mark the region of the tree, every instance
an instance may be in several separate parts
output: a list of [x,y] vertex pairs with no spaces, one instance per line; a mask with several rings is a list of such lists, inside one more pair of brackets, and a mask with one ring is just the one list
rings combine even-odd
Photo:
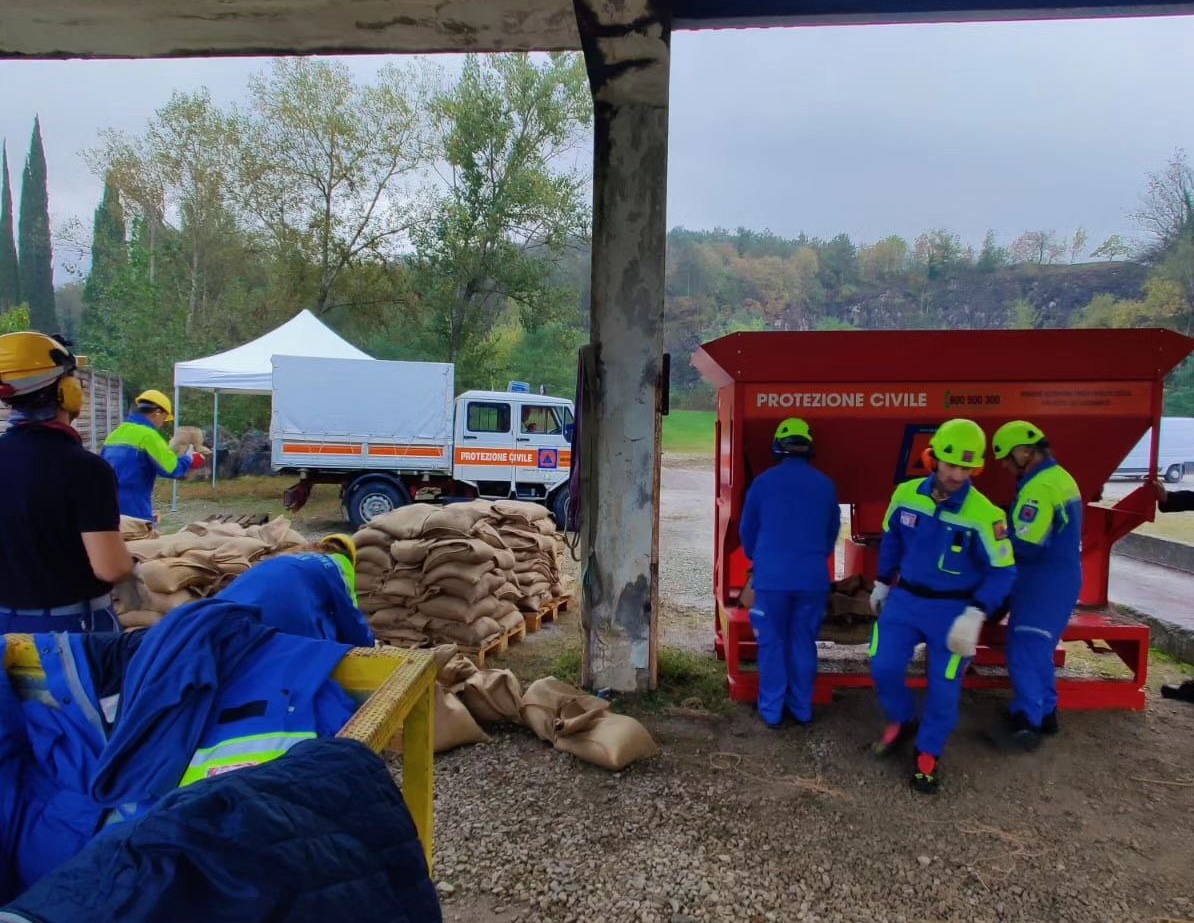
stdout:
[[957,235],[943,228],[922,234],[915,241],[913,255],[914,262],[926,269],[929,278],[933,279],[949,275],[959,267],[967,263],[966,249]]
[[884,281],[894,277],[904,270],[908,255],[908,244],[902,237],[891,235],[872,245],[859,247],[857,257],[858,271],[861,279],[872,283]]
[[1021,263],[1034,263],[1040,265],[1054,264],[1070,247],[1067,238],[1058,238],[1055,231],[1026,231],[1011,244],[1011,255],[1014,262]]
[[993,230],[987,230],[977,263],[977,268],[984,272],[990,272],[1007,265],[1011,262],[1011,257],[1007,249],[998,244]]
[[1097,248],[1092,252],[1091,256],[1100,258],[1104,257],[1109,261],[1126,258],[1131,254],[1131,247],[1125,243],[1121,235],[1115,234],[1110,236]]
[[90,270],[83,291],[84,315],[81,325],[84,341],[88,343],[103,341],[113,334],[111,313],[118,308],[111,296],[116,279],[127,262],[127,233],[123,208],[115,177],[109,173],[105,180],[103,197],[95,212],[93,227]]
[[39,119],[35,119],[30,145],[23,176],[20,208],[19,243],[20,293],[29,307],[32,328],[48,333],[57,332],[59,325],[55,310],[46,162]]
[[1142,195],[1140,207],[1132,216],[1138,224],[1152,239],[1154,253],[1163,253],[1183,237],[1194,237],[1194,173],[1183,150],[1177,149],[1163,170],[1149,174],[1146,192]]
[[1019,298],[1011,305],[1009,326],[1013,329],[1033,329],[1041,325],[1041,313],[1037,307],[1024,298]]
[[4,334],[24,331],[30,329],[30,318],[27,306],[21,305],[0,313],[0,334]]
[[421,328],[428,353],[461,364],[466,382],[484,363],[486,346],[501,313],[510,307],[528,334],[557,319],[573,295],[551,283],[551,273],[572,242],[586,237],[590,219],[584,200],[585,176],[564,162],[585,137],[591,115],[591,99],[583,62],[578,56],[553,54],[539,65],[526,55],[491,57],[469,56],[455,85],[437,94],[433,102],[436,160],[444,165],[443,186],[428,193],[428,207],[412,233],[416,253],[410,269],[421,297]]
[[1086,230],[1080,227],[1076,230],[1070,243],[1070,263],[1073,264],[1085,251],[1088,240],[1088,236]]
[[402,187],[424,167],[426,143],[425,102],[414,72],[387,65],[372,86],[358,86],[344,63],[306,58],[277,59],[268,73],[250,78],[250,109],[238,116],[240,206],[278,254],[296,254],[315,274],[312,306],[317,313],[327,312],[334,288],[345,271],[362,260],[384,258],[411,226],[410,190]]
[[2,183],[0,183],[0,312],[8,311],[21,303],[19,266],[15,241],[12,197],[6,143],[2,148]]

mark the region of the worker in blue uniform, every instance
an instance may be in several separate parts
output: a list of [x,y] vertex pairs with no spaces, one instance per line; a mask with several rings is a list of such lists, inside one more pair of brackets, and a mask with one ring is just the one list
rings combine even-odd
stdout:
[[149,390],[138,395],[135,402],[136,410],[106,438],[100,454],[116,472],[119,488],[120,511],[122,515],[145,521],[154,521],[153,490],[158,476],[178,480],[184,478],[191,470],[201,468],[205,462],[204,455],[196,453],[180,457],[175,455],[158,430],[174,420],[172,402],[161,391]]
[[808,423],[795,417],[782,421],[775,433],[771,449],[779,463],[756,477],[747,491],[739,532],[743,549],[752,563],[755,601],[749,615],[756,635],[759,679],[758,712],[769,728],[779,728],[786,709],[799,725],[812,721],[812,701],[817,665],[816,642],[826,609],[830,587],[829,564],[840,531],[840,513],[833,481],[811,465],[815,447]]
[[[962,680],[968,661],[976,652],[982,625],[1004,602],[1015,580],[1014,558],[1003,512],[971,485],[971,479],[982,467],[987,438],[980,427],[971,420],[953,418],[938,427],[924,456],[932,475],[901,483],[894,492],[884,520],[878,578],[870,599],[876,618],[870,650],[873,678],[887,724],[873,750],[878,757],[890,756],[915,734],[916,752],[911,784],[920,792],[934,794],[940,786],[940,759],[946,742],[957,723]],[[918,643],[926,644],[927,693],[920,722],[916,720],[916,701],[906,682],[906,671]]]
[[256,607],[260,610],[262,623],[286,633],[330,640],[361,647],[374,647],[374,639],[364,615],[358,610],[355,578],[356,548],[351,536],[341,534],[326,536],[301,553],[275,557],[260,562],[239,576],[216,596],[221,599]]
[[1055,460],[1044,432],[1030,421],[1016,420],[999,427],[992,440],[993,453],[1017,479],[1017,493],[1011,512],[1011,536],[1018,572],[1011,594],[1007,647],[1008,669],[1014,695],[1003,722],[989,733],[990,740],[1002,748],[1033,751],[1041,744],[1042,734],[1058,733],[1056,684],[1053,655],[1079,596],[1082,582],[1081,555],[1082,497],[1075,479]]

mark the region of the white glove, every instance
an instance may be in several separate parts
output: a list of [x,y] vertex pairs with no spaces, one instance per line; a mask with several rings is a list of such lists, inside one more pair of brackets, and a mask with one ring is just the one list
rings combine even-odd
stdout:
[[983,611],[973,606],[969,606],[953,621],[947,637],[947,646],[951,653],[964,657],[971,657],[975,655],[981,630],[986,619]]
[[883,607],[890,592],[890,588],[887,584],[876,581],[870,596],[870,605],[874,614],[878,617]]

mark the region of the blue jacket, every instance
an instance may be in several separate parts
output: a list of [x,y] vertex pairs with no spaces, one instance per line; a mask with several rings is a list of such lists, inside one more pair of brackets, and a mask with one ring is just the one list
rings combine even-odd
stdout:
[[173,792],[143,818],[107,830],[75,858],[2,910],[23,923],[265,923],[322,923],[335,919],[359,923],[439,923],[442,915],[410,814],[383,760],[360,744],[350,740],[318,740],[299,744],[282,759]]
[[1011,516],[1011,537],[1016,556],[1018,575],[1014,593],[1056,593],[1071,602],[1081,586],[1081,542],[1083,503],[1080,490],[1071,475],[1053,459],[1048,459],[1019,481]]
[[[198,751],[231,737],[270,733],[287,736],[288,746],[315,735],[334,735],[356,709],[353,702],[329,676],[348,648],[343,645],[282,634],[259,623],[257,610],[210,598],[179,609],[142,635],[140,646],[128,661],[96,651],[109,635],[35,635],[47,680],[35,699],[22,704],[22,721],[0,723],[0,779],[18,778],[17,799],[0,798],[0,827],[15,834],[15,843],[0,839],[0,876],[27,886],[74,856],[104,825],[138,816],[181,784]],[[7,675],[0,690],[0,708],[9,708],[3,690],[9,688]],[[118,707],[106,694],[113,688],[120,690]],[[103,672],[122,671],[115,685]]]
[[743,549],[753,565],[753,585],[757,591],[784,591],[827,592],[830,584],[828,561],[835,548],[840,528],[840,511],[833,482],[803,459],[786,458],[755,478],[748,488],[739,529]]
[[1006,599],[1016,578],[1013,549],[1007,534],[1005,513],[969,484],[939,503],[932,498],[933,477],[910,480],[897,486],[885,517],[878,572],[879,580],[890,584],[898,573],[901,584],[958,599],[964,605],[973,604],[993,615]]
[[120,511],[123,515],[147,521],[153,521],[153,491],[158,475],[173,479],[181,479],[191,470],[191,457],[178,458],[161,435],[145,416],[134,412],[107,437],[100,454],[112,467],[117,474]]
[[323,638],[361,647],[374,647],[374,638],[362,613],[356,608],[341,570],[331,556],[311,553],[276,557],[262,561],[239,576],[215,598],[256,607],[260,610],[262,623],[286,633],[314,638]]

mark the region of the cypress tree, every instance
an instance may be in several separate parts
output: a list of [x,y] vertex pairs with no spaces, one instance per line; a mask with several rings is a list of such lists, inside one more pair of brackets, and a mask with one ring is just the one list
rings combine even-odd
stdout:
[[23,175],[20,208],[19,241],[20,289],[23,298],[30,308],[31,327],[46,333],[58,332],[59,326],[55,308],[52,265],[52,253],[48,206],[47,170],[39,119],[35,119],[30,148]]
[[115,300],[113,290],[128,259],[125,218],[118,190],[110,175],[105,178],[103,198],[95,211],[90,271],[84,289],[84,301],[83,332],[85,345],[90,349],[96,345],[109,346],[108,340],[114,335],[112,315]]
[[14,232],[14,224],[12,200],[6,143],[2,147],[2,179],[0,179],[0,312],[7,311],[21,303],[19,269]]

